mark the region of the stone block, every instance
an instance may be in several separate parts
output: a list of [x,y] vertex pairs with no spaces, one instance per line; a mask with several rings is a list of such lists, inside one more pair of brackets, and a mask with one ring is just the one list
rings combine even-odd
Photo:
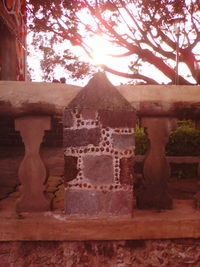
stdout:
[[96,191],[72,189],[67,189],[65,192],[65,213],[68,215],[91,216],[97,216],[100,210],[100,192]]
[[102,123],[102,127],[112,127],[110,128],[126,127],[133,128],[136,122],[136,115],[134,111],[119,111],[103,110],[99,110],[100,122]]
[[64,111],[63,116],[63,126],[66,127],[72,127],[74,122],[73,120],[72,111],[71,109],[67,109],[67,107]]
[[99,155],[101,156],[93,155],[87,155],[83,157],[83,172],[86,179],[91,183],[97,185],[107,184],[111,184],[113,181],[114,174],[113,165],[113,160],[112,156],[106,155]]
[[100,130],[99,128],[94,128],[90,129],[84,128],[82,129],[73,130],[69,129],[64,129],[64,138],[63,143],[64,147],[73,147],[86,146],[90,144],[96,146],[99,144],[101,135]]
[[122,190],[120,191],[110,192],[110,199],[107,203],[107,206],[106,213],[108,213],[111,215],[116,215],[114,216],[120,215],[132,216],[133,208],[133,192],[131,191],[122,191]]
[[81,112],[83,119],[88,120],[88,119],[95,120],[97,111],[93,109],[82,109]]
[[78,158],[73,156],[65,156],[64,158],[65,162],[64,169],[64,179],[65,183],[70,181],[76,178],[76,177],[78,173],[77,164]]
[[130,158],[121,158],[120,161],[120,184],[125,185],[129,185],[133,183],[132,179],[131,174],[133,174],[134,170],[133,169],[135,162],[134,158],[132,157]]
[[125,150],[129,148],[133,148],[134,144],[135,145],[133,133],[131,136],[130,134],[126,135],[113,134],[112,136],[113,140],[113,147],[116,149]]

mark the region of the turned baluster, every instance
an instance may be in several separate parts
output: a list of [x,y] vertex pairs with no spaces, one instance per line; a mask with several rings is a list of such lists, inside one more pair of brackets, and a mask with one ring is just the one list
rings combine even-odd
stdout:
[[46,169],[42,160],[39,153],[40,145],[42,141],[44,133],[44,130],[50,130],[50,116],[24,116],[26,117],[17,118],[15,121],[15,126],[16,130],[20,131],[25,147],[25,155],[23,160],[20,165],[18,173],[20,182],[21,182],[20,191],[21,195],[16,204],[16,212],[22,212],[33,211],[31,212],[45,211],[50,209],[50,201],[46,199],[44,194],[46,177]]
[[170,119],[163,117],[146,117],[142,119],[142,126],[146,128],[150,144],[149,149],[147,153],[145,158],[143,170],[144,182],[144,187],[138,196],[137,200],[137,204],[138,208],[145,209],[153,208],[158,209],[168,209],[172,208],[172,200],[168,193],[167,184],[168,179],[170,175],[170,169],[167,161],[165,155],[165,147],[168,140],[169,134],[170,129],[171,131]]

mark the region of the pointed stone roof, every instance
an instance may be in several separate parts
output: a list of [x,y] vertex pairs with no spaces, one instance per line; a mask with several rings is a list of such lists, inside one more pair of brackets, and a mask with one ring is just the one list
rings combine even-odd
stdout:
[[134,109],[130,104],[119,92],[110,82],[104,72],[97,72],[88,83],[77,95],[69,104],[69,105],[66,107],[71,109],[76,108],[81,109],[86,108],[84,109],[106,110],[120,110],[133,111]]

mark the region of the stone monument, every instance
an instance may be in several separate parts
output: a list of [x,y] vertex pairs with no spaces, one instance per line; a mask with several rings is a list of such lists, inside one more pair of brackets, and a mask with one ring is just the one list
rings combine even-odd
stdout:
[[134,154],[134,129],[136,118],[135,111],[129,103],[108,80],[104,73],[99,72],[91,79],[86,87],[84,87],[65,109],[63,118],[64,130],[64,146],[65,168],[64,174],[65,194],[65,213],[68,215],[87,216],[91,217],[98,216],[132,216],[133,206],[133,176]]

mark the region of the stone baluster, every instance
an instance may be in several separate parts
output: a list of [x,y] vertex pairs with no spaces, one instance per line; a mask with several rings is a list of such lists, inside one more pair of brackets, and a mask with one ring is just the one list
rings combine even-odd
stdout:
[[39,153],[40,145],[42,141],[44,133],[44,130],[50,130],[50,116],[24,116],[26,117],[17,118],[15,121],[15,129],[20,131],[25,147],[25,155],[23,160],[20,165],[18,173],[21,184],[20,189],[21,195],[16,204],[16,212],[33,212],[46,211],[50,209],[50,201],[47,200],[44,194],[46,177],[47,176],[45,167]]
[[165,147],[168,140],[169,132],[171,130],[170,119],[166,117],[146,117],[142,119],[142,126],[146,128],[150,144],[144,163],[143,173],[144,179],[144,187],[138,196],[137,200],[137,204],[138,208],[145,209],[149,209],[153,208],[158,209],[168,209],[172,208],[172,200],[168,193],[167,188],[167,182],[170,175],[170,169],[167,161],[165,155]]

